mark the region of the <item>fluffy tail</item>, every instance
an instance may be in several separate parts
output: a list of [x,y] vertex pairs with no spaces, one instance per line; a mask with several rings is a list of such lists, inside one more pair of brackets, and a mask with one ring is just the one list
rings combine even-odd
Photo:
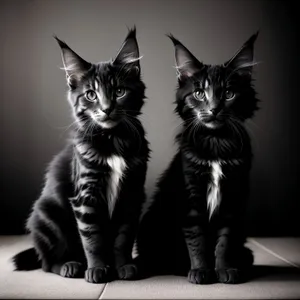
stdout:
[[27,271],[41,268],[41,262],[39,259],[38,255],[33,247],[23,251],[19,253],[12,257],[12,261],[15,267],[15,269],[16,271],[27,270]]

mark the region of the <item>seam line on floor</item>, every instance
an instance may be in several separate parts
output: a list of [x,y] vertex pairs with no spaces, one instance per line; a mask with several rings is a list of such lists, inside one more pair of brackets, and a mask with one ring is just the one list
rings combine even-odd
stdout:
[[98,299],[103,299],[102,296],[103,295],[108,284],[109,283],[105,283],[104,287],[101,292]]
[[264,250],[270,254],[281,260],[294,267],[300,269],[300,266],[292,262],[278,254],[269,249],[257,241],[251,238],[248,239],[248,240],[260,248]]

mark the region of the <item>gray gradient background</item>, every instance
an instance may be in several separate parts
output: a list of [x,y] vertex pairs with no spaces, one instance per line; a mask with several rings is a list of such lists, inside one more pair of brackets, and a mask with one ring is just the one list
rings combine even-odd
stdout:
[[262,108],[248,125],[252,137],[255,157],[252,173],[252,191],[247,218],[250,235],[299,235],[299,151],[298,136],[299,108],[297,91],[299,59],[296,46],[299,35],[295,28],[295,6],[287,1],[180,0],[100,1],[34,1],[0,1],[0,53],[1,127],[1,150],[0,234],[21,233],[32,203],[38,196],[42,186],[45,167],[51,158],[62,148],[67,137],[67,127],[72,121],[69,107],[65,97],[67,89],[64,72],[58,68],[62,66],[59,48],[52,36],[56,34],[87,60],[94,62],[107,60],[116,53],[127,33],[127,26],[137,25],[137,36],[143,58],[141,62],[143,77],[147,87],[148,100],[143,110],[144,114],[142,118],[153,151],[147,178],[147,192],[151,194],[156,178],[167,165],[175,150],[173,138],[180,121],[173,113],[176,82],[173,45],[163,34],[171,32],[179,39],[201,60],[208,63],[223,63],[260,27],[261,33],[256,44],[255,57],[261,64],[255,68],[256,88],[262,101]]

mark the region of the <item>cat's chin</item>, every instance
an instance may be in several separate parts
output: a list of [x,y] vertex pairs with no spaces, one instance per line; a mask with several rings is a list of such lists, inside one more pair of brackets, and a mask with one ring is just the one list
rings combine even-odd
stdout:
[[113,128],[117,126],[119,122],[111,120],[106,120],[108,121],[97,121],[97,124],[103,129],[109,129]]
[[204,125],[205,127],[211,129],[218,129],[222,127],[223,127],[224,124],[222,124],[224,123],[217,120],[213,120],[215,121],[205,122]]

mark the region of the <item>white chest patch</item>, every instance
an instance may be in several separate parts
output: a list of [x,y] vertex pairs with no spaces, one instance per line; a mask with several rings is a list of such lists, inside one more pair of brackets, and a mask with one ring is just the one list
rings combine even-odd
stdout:
[[210,219],[215,210],[219,205],[221,201],[220,180],[223,176],[221,165],[221,162],[217,161],[213,161],[210,163],[211,169],[211,181],[208,186],[207,195],[207,204],[209,211],[209,217]]
[[121,180],[124,175],[127,166],[125,160],[121,157],[116,155],[110,156],[112,157],[107,158],[107,164],[110,166],[111,170],[111,176],[108,183],[107,191],[108,207],[110,216],[111,218],[115,205],[119,192]]

